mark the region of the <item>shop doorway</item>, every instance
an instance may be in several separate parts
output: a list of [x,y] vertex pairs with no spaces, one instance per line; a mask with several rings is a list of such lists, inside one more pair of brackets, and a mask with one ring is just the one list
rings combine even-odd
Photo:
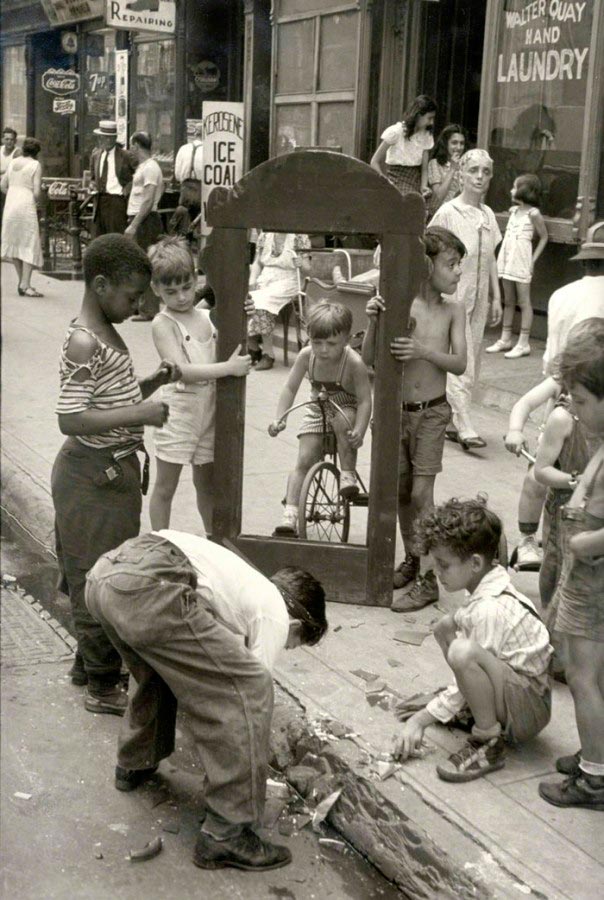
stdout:
[[73,172],[73,138],[75,113],[62,113],[57,111],[60,106],[59,101],[72,100],[77,103],[78,90],[66,94],[67,85],[60,75],[54,76],[53,70],[76,71],[75,56],[65,53],[61,43],[61,36],[58,30],[32,36],[34,79],[34,114],[35,132],[33,136],[40,140],[42,146],[41,157],[45,176],[55,177],[67,177]]
[[438,102],[437,130],[452,122],[466,127],[472,145],[476,144],[478,128],[480,97],[480,88],[487,3],[478,3],[473,0],[441,0],[437,3],[420,3],[417,93],[427,93]]

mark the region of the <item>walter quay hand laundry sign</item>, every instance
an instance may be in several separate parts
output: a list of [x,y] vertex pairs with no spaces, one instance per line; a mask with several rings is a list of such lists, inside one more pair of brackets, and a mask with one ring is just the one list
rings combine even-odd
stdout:
[[106,0],[106,24],[115,28],[134,31],[145,31],[171,33],[175,32],[176,8],[175,0]]
[[595,0],[583,0],[579,2],[566,2],[562,0],[538,0],[528,3],[523,0],[512,0],[505,5],[503,28],[503,40],[497,60],[497,82],[502,83],[518,83],[564,81],[586,82],[591,28]]

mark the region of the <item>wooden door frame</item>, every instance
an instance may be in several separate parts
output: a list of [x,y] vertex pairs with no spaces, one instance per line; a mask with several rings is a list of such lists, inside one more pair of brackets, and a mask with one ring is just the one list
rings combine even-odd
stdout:
[[378,324],[367,542],[365,546],[289,540],[241,533],[246,379],[226,378],[217,381],[215,484],[216,492],[212,535],[219,543],[228,540],[268,575],[285,564],[307,568],[324,583],[328,599],[389,607],[392,597],[392,575],[396,542],[402,367],[389,352],[392,339],[405,331],[412,302],[427,271],[422,240],[426,210],[419,194],[401,195],[387,179],[358,159],[329,151],[307,150],[276,157],[251,170],[233,189],[215,188],[208,199],[207,218],[213,229],[203,253],[203,267],[215,292],[218,321],[218,358],[226,359],[237,345],[246,341],[246,316],[242,305],[248,290],[248,228],[261,227],[266,231],[303,233],[374,234],[382,241],[380,290],[388,305]]

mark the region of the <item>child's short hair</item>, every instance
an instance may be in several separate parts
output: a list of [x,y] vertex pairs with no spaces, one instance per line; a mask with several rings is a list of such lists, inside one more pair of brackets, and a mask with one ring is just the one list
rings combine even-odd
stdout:
[[137,131],[132,135],[130,140],[131,144],[135,143],[144,149],[150,151],[152,147],[152,140],[151,136],[148,132],[142,131]]
[[599,400],[604,399],[604,319],[600,317],[594,317],[582,321],[573,327],[570,332],[564,349],[557,359],[557,365],[559,377],[567,389],[572,390],[573,385],[579,383]]
[[458,253],[461,259],[465,256],[467,252],[466,248],[462,241],[452,232],[440,226],[431,226],[425,230],[423,239],[425,248],[426,255],[432,260],[440,253],[447,250],[451,250]]
[[164,238],[149,248],[148,254],[152,267],[152,280],[155,284],[160,283],[166,284],[174,282],[182,282],[195,273],[195,263],[188,244],[182,237],[171,236]]
[[96,238],[90,243],[83,256],[83,266],[85,285],[90,286],[96,276],[102,275],[113,285],[119,284],[129,279],[136,274],[141,274],[149,278],[151,274],[151,264],[146,254],[135,242],[131,237],[115,233],[110,233]]
[[498,515],[488,508],[484,497],[479,496],[475,499],[469,500],[451,499],[444,504],[436,507],[429,513],[420,519],[417,525],[418,537],[424,552],[428,553],[436,546],[443,545],[463,561],[475,553],[484,556],[487,562],[491,562],[497,554],[502,532],[502,524]]
[[515,199],[534,206],[539,207],[541,202],[541,193],[542,189],[540,180],[535,174],[525,174],[518,176],[515,180]]
[[291,617],[301,622],[300,638],[303,644],[313,645],[318,643],[327,630],[328,626],[325,609],[325,594],[321,583],[308,572],[292,566],[288,566],[279,570],[270,578],[282,594],[288,612]]
[[347,307],[340,303],[322,300],[310,309],[307,320],[307,331],[310,339],[322,339],[331,337],[336,334],[350,334],[352,330],[353,319],[352,312]]

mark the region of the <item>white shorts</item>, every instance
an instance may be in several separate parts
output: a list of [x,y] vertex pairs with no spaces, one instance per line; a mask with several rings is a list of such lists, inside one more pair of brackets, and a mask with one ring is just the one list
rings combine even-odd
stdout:
[[155,456],[159,459],[171,463],[184,465],[188,464],[201,465],[214,462],[215,416],[215,386],[213,382],[191,391],[174,392],[165,398],[170,410],[168,419],[162,428],[155,428],[154,433]]

